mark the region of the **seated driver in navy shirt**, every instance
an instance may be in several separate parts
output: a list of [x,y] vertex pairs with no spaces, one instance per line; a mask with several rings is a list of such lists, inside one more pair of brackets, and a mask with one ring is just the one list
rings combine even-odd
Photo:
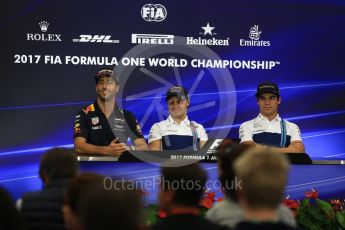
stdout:
[[74,131],[74,148],[77,153],[90,154],[103,154],[117,156],[121,155],[125,151],[131,149],[128,143],[134,143],[132,147],[141,150],[147,150],[148,148],[138,123],[134,115],[130,111],[124,110],[117,105],[116,100],[116,96],[120,86],[118,77],[111,69],[105,68],[107,69],[102,69],[95,75],[97,97],[96,101],[78,112],[75,118]]

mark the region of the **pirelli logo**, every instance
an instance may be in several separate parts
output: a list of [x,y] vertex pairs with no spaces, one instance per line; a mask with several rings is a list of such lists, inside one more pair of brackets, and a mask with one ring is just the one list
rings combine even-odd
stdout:
[[174,35],[169,35],[151,34],[132,34],[132,43],[137,44],[147,44],[166,45],[170,45],[174,44]]

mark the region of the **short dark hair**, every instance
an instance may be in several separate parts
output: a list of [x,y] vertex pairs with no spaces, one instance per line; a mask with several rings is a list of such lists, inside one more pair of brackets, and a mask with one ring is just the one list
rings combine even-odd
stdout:
[[11,196],[10,195],[6,189],[0,186],[0,214],[1,218],[0,225],[0,229],[19,229],[17,230],[24,229],[24,227],[23,220],[20,214],[16,208]]
[[107,189],[98,186],[90,188],[82,197],[82,205],[80,218],[85,230],[114,229],[119,226],[121,229],[138,230],[142,223],[142,207],[143,207],[139,190],[133,188],[131,189],[126,189],[127,182],[117,180],[115,183],[124,185],[117,188]]
[[72,179],[66,189],[65,196],[65,202],[75,214],[80,215],[81,210],[80,209],[81,203],[81,199],[86,192],[92,187],[96,186],[103,187],[104,177],[98,174],[89,172],[87,173],[83,173],[78,175]]
[[236,177],[234,167],[234,161],[239,157],[247,150],[251,147],[248,145],[235,143],[232,139],[224,139],[221,144],[217,147],[216,152],[219,170],[219,179],[226,195],[226,196],[234,201],[237,201],[236,194],[236,189],[232,186],[234,181]]
[[207,176],[204,170],[200,167],[199,163],[193,163],[184,166],[174,167],[161,167],[162,181],[162,190],[173,190],[174,194],[173,203],[183,205],[194,207],[198,207],[202,195],[204,191],[205,184],[207,179]]
[[41,179],[44,180],[44,175],[48,176],[50,180],[53,180],[63,178],[70,178],[76,175],[78,172],[79,167],[76,155],[71,149],[63,148],[52,148],[45,153],[41,159],[39,169],[39,174]]

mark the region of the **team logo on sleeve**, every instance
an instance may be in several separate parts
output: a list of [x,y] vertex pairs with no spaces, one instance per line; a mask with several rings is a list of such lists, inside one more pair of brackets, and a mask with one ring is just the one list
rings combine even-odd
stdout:
[[136,128],[139,134],[142,134],[142,132],[139,124],[138,123],[137,119],[136,121],[137,125],[136,123]]
[[74,133],[76,134],[81,132],[81,130],[78,126],[77,128],[74,128]]
[[142,133],[140,126],[141,125],[137,125],[136,127],[139,134],[143,134]]
[[92,119],[91,117],[91,121],[92,125],[97,125],[99,122],[99,117],[93,117]]
[[299,128],[297,126],[297,131],[299,136],[301,136],[301,132]]
[[240,127],[239,134],[240,139],[242,139],[244,136],[244,128],[242,127]]
[[86,114],[91,111],[91,112],[95,111],[94,104],[92,104],[85,109],[83,109],[83,112]]

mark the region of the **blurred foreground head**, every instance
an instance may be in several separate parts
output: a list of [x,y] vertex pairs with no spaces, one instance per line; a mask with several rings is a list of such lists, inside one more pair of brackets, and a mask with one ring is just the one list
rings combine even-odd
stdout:
[[127,182],[114,180],[112,184],[117,185],[111,188],[107,188],[103,186],[92,186],[81,198],[80,209],[80,219],[84,230],[114,229],[133,230],[137,230],[141,227],[142,221],[142,209],[143,205],[141,200],[142,196],[140,192],[135,187],[132,182]]
[[205,172],[201,167],[199,163],[192,162],[191,163],[183,166],[171,167],[161,167],[161,190],[159,196],[159,201],[162,209],[169,211],[170,208],[175,205],[190,207],[199,207],[199,203],[202,195],[204,191],[204,187],[207,179],[207,176]]
[[10,195],[6,189],[2,187],[0,187],[0,229],[3,230],[19,230],[24,229],[23,224],[22,218],[17,210],[13,201]]
[[82,173],[73,178],[66,189],[65,194],[65,202],[63,207],[63,211],[65,224],[67,229],[72,230],[82,230],[83,228],[80,217],[82,210],[81,210],[83,205],[82,202],[84,196],[91,188],[96,187],[102,187],[104,179],[103,176],[99,175],[95,173]]
[[236,175],[241,182],[242,188],[239,192],[239,202],[251,209],[260,209],[262,208],[273,209],[277,208],[283,196],[288,177],[289,164],[288,161],[284,155],[267,150],[257,151],[256,149],[245,153],[235,161],[234,166]]
[[234,168],[234,164],[235,160],[239,158],[244,152],[251,148],[249,145],[235,143],[232,139],[224,139],[218,147],[217,146],[216,153],[219,172],[219,179],[221,183],[227,197],[234,201],[237,201],[236,194],[236,180]]
[[68,179],[74,177],[78,172],[79,168],[77,159],[76,155],[72,150],[65,148],[52,148],[45,153],[42,157],[40,162],[39,171],[39,175],[42,181],[46,184],[53,180],[60,179]]

